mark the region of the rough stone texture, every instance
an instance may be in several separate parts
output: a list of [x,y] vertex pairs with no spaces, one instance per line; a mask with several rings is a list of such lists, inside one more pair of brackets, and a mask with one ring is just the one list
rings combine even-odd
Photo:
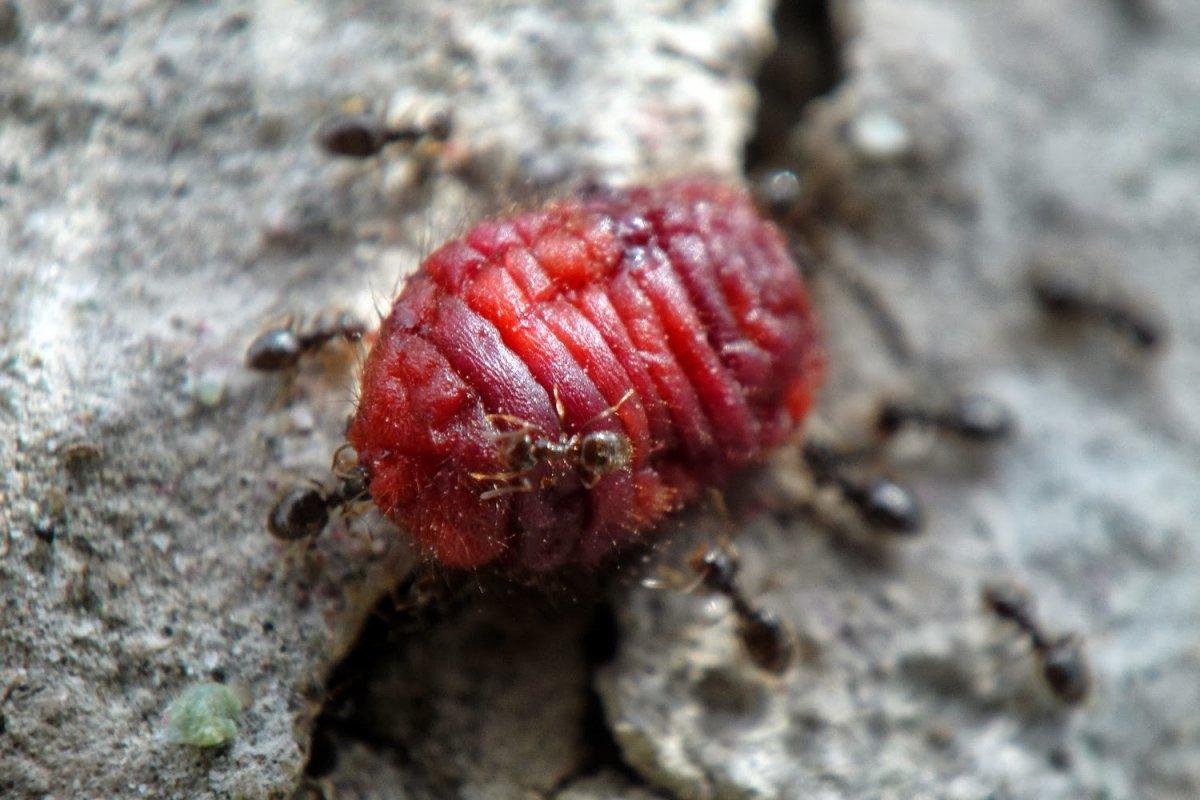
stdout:
[[[919,368],[895,369],[865,319],[832,280],[822,282],[834,373],[822,412],[851,430],[861,409],[855,393],[875,387],[927,392],[959,384],[983,388],[1010,403],[1020,418],[1020,437],[988,459],[942,447],[906,469],[928,503],[929,529],[921,541],[869,548],[760,515],[739,539],[753,593],[795,623],[817,654],[776,685],[755,674],[729,642],[729,615],[704,600],[635,595],[623,608],[619,658],[601,673],[599,685],[612,728],[630,762],[652,782],[686,797],[1189,798],[1200,794],[1200,638],[1200,549],[1193,531],[1200,507],[1197,342],[1200,116],[1188,97],[1200,83],[1200,17],[1194,4],[1024,1],[1002,4],[866,0],[836,5],[845,37],[846,80],[833,96],[814,105],[793,143],[834,210],[828,257],[868,277],[905,323]],[[1120,280],[1161,304],[1174,338],[1161,360],[1144,363],[1103,332],[1053,330],[1037,317],[1022,280],[1030,261],[1048,252],[1065,254],[1084,275],[1101,259]],[[1048,696],[1019,637],[984,614],[977,595],[983,580],[1013,575],[1033,588],[1049,626],[1085,632],[1096,683],[1094,697],[1078,710],[1063,709]],[[901,123],[909,142],[879,129],[880,114]]]
[[[767,680],[744,660],[722,601],[617,586],[615,654],[584,654],[594,623],[570,606],[541,626],[496,594],[379,660],[349,727],[328,732],[340,753],[334,770],[303,782],[306,794],[334,787],[338,797],[521,796],[529,789],[564,797],[838,797],[1191,798],[1200,794],[1200,548],[1191,532],[1200,513],[1200,322],[1200,241],[1200,10],[1186,0],[1019,0],[1001,4],[930,0],[845,0],[833,4],[847,77],[834,95],[810,107],[792,145],[826,203],[825,256],[875,283],[905,322],[918,362],[903,371],[889,360],[873,328],[835,280],[818,281],[834,366],[822,416],[853,430],[865,395],[882,387],[927,391],[964,382],[1002,396],[1021,417],[1018,440],[987,457],[944,446],[900,466],[921,490],[931,519],[922,540],[881,545],[828,533],[804,520],[746,511],[788,487],[787,462],[734,488],[747,589],[802,632],[808,658],[780,681]],[[750,120],[752,71],[768,40],[764,2],[518,4],[330,2],[56,4],[26,1],[0,38],[0,793],[7,797],[257,797],[289,795],[298,785],[325,680],[378,596],[412,558],[375,520],[332,528],[313,551],[281,548],[264,536],[262,518],[278,485],[324,471],[352,396],[336,357],[311,365],[290,383],[245,373],[242,347],[270,315],[344,304],[368,313],[429,243],[448,237],[474,214],[589,175],[631,178],[696,167],[734,174]],[[1104,262],[1161,305],[1174,333],[1164,357],[1143,363],[1106,335],[1049,329],[1032,309],[1020,280],[1030,259],[1048,250]],[[454,106],[458,133],[437,174],[419,183],[411,159],[351,166],[327,161],[310,146],[314,124],[358,95],[374,106],[428,97]],[[981,611],[980,581],[1013,574],[1034,588],[1049,626],[1086,632],[1097,685],[1092,701],[1070,712],[1049,698],[1020,639]],[[182,688],[217,676],[249,700],[231,749],[202,754],[165,741],[162,713]],[[667,564],[721,526],[701,513],[677,524]],[[516,767],[534,732],[556,741],[530,779]],[[595,665],[602,717],[582,689]],[[529,694],[542,688],[548,702],[532,716]]]
[[[526,199],[528,192],[588,175],[619,176],[707,167],[732,175],[750,122],[753,66],[769,42],[767,3],[637,3],[535,4],[384,2],[55,3],[5,2],[0,54],[0,620],[0,795],[7,797],[259,797],[288,795],[299,782],[324,681],[381,591],[406,570],[409,554],[378,522],[331,530],[313,551],[283,548],[266,537],[263,519],[278,486],[325,472],[352,398],[344,360],[324,359],[289,382],[250,374],[240,366],[245,344],[271,316],[345,305],[369,314],[429,244],[453,234],[480,209]],[[411,160],[345,165],[318,154],[310,138],[317,123],[355,99],[397,110],[410,99],[451,103],[458,135],[442,159],[455,170],[419,183]],[[163,712],[185,685],[216,678],[234,685],[249,701],[233,746],[219,753],[199,752],[166,742]]]

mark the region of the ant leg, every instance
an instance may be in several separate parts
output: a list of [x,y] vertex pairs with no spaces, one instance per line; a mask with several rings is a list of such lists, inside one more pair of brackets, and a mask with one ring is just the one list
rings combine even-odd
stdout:
[[864,311],[871,320],[893,360],[902,365],[909,365],[914,359],[913,349],[898,318],[893,314],[876,289],[863,277],[844,265],[839,265],[829,270],[829,274],[839,283],[848,294]]
[[524,419],[511,415],[499,413],[490,413],[485,415],[485,420],[495,425],[496,422],[503,422],[513,426],[515,430],[506,432],[505,435],[513,433],[531,431],[539,431],[540,427]]
[[584,424],[580,429],[586,429],[597,422],[617,413],[622,405],[632,398],[634,394],[634,390],[630,387],[615,404],[600,412]]
[[[480,495],[480,499],[485,501],[513,494],[523,493],[532,491],[534,487],[531,482],[527,477],[523,477],[513,483],[503,486],[499,486],[484,492]],[[473,473],[471,477],[476,477]]]
[[552,389],[554,407],[559,423],[560,427],[564,432],[566,429],[566,410],[557,384],[555,384]]
[[509,472],[491,473],[468,473],[472,479],[482,482],[488,481],[493,482],[506,482],[525,475],[525,471],[507,471]]

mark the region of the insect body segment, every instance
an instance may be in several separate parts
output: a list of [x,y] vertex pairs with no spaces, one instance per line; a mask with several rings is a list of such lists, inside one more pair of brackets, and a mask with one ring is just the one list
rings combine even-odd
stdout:
[[821,377],[821,354],[805,288],[778,230],[760,218],[744,192],[701,177],[652,186],[591,191],[512,218],[484,221],[430,255],[397,298],[365,363],[359,407],[348,436],[371,477],[371,493],[377,504],[445,566],[472,567],[496,561],[517,569],[539,571],[600,561],[639,537],[669,513],[740,468],[763,459],[772,448],[786,442],[807,412]]

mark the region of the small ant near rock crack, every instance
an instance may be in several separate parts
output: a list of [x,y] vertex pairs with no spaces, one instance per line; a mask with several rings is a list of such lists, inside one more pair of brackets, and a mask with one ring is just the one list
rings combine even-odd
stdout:
[[784,673],[794,660],[796,649],[795,636],[774,612],[754,605],[747,599],[736,579],[740,566],[736,553],[729,545],[699,548],[689,560],[691,568],[696,572],[703,587],[728,599],[737,618],[737,633],[746,653],[759,668],[776,675]]

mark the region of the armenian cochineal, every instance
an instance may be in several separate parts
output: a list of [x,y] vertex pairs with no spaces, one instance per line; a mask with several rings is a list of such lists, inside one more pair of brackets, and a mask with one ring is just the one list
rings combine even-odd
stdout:
[[428,256],[394,301],[364,364],[358,409],[348,432],[376,504],[443,566],[467,568],[491,564],[516,571],[545,571],[568,565],[594,565],[646,536],[664,517],[787,440],[806,416],[823,371],[816,325],[800,274],[777,228],[761,218],[745,192],[708,178],[686,178],[650,186],[592,189],[514,217],[484,221]]

